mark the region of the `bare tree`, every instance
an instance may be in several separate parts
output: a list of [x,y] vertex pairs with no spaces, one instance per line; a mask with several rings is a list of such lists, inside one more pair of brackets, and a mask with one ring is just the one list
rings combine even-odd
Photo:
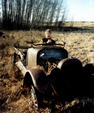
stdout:
[[[63,17],[64,16],[64,14],[61,15],[61,10],[62,10],[62,3],[63,3],[63,0],[61,0],[58,2],[57,10],[56,10],[56,20],[55,20],[55,25],[58,26],[59,18],[60,18],[60,16],[62,16]],[[63,16],[62,16],[63,15]],[[62,19],[63,19],[63,18]]]
[[64,20],[63,21],[64,17],[64,13],[61,14],[62,4],[63,4],[63,0],[58,0],[60,1],[56,0],[2,0],[2,19],[3,27],[7,28],[11,27],[9,28],[25,28],[30,27],[30,25],[33,27],[48,25],[53,25],[51,24],[55,21],[57,26],[57,24],[60,19],[60,15],[62,18],[62,23]]

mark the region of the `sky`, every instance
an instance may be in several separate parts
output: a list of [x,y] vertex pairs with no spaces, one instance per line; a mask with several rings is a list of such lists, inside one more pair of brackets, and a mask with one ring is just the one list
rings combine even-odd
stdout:
[[94,0],[65,0],[67,15],[66,13],[67,21],[94,21]]
[[[66,10],[66,20],[69,21],[93,21],[94,23],[94,0],[64,0],[64,6]],[[0,8],[0,16],[1,14],[1,6]],[[0,0],[0,4],[1,4],[1,0]]]
[[0,1],[0,18],[1,16],[1,0]]

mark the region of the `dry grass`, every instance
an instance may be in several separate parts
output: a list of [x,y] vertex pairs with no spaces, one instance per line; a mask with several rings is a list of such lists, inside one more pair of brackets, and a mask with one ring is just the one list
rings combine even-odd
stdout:
[[[30,99],[30,95],[24,95],[21,88],[23,78],[17,69],[13,64],[13,55],[14,51],[13,46],[15,44],[27,46],[30,46],[29,42],[27,45],[27,41],[31,42],[32,41],[36,43],[41,43],[41,40],[44,36],[44,31],[32,31],[32,35],[30,31],[5,31],[7,32],[2,31],[5,33],[1,38],[0,36],[0,113],[32,113],[34,112],[30,106],[29,103]],[[65,47],[69,53],[70,58],[71,57],[75,57],[81,60],[83,64],[83,65],[89,62],[94,56],[94,49],[93,51],[94,45],[94,33],[87,31],[77,31],[73,32],[53,32],[52,36],[55,41],[56,39],[57,43],[64,43],[61,41],[65,41],[66,42],[66,46]],[[46,108],[41,111],[45,113],[46,113],[50,110],[47,108]]]
[[[65,47],[68,51],[69,52],[69,56],[78,58],[79,59],[84,63],[86,64],[88,62],[88,58],[89,54],[93,53],[94,51],[93,49],[94,45],[94,34],[92,33],[87,33],[89,32],[83,33],[79,31],[78,32],[74,32],[64,33],[60,33],[56,39],[60,42],[65,41],[66,42],[66,46]],[[54,32],[54,36],[57,36],[55,34]]]
[[66,26],[79,27],[86,28],[91,27],[92,28],[93,27],[94,29],[94,22],[66,22],[65,25]]

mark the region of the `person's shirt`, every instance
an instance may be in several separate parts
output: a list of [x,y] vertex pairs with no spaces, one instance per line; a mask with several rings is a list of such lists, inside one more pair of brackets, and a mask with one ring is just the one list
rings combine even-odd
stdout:
[[55,41],[53,39],[49,38],[50,39],[44,38],[42,39],[43,43],[43,44],[54,45],[55,43]]

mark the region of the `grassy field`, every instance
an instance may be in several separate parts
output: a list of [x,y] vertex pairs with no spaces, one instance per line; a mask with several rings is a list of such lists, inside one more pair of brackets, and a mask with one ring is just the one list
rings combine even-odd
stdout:
[[[23,91],[22,90],[22,86],[21,88],[23,78],[18,70],[13,64],[13,57],[14,51],[13,44],[25,46],[29,46],[31,45],[26,42],[28,41],[32,41],[35,43],[42,43],[41,39],[44,37],[44,31],[40,31],[36,30],[36,31],[29,32],[31,31],[1,31],[4,33],[0,38],[0,113],[34,113],[34,111],[32,107],[31,108],[29,104],[30,100],[30,94],[26,93],[25,95]],[[56,43],[60,43],[62,44],[64,40],[66,42],[65,49],[67,49],[68,53],[69,53],[69,57],[74,57],[80,59],[83,64],[84,65],[92,61],[93,62],[92,58],[94,57],[94,33],[93,31],[94,29],[90,30],[76,31],[65,32],[61,31],[62,32],[57,31],[53,31],[52,36],[55,41],[56,39]],[[47,107],[45,108],[41,108],[40,111],[42,113],[50,113],[51,111],[52,110]],[[61,106],[57,104],[57,106],[58,106],[60,107]],[[59,113],[58,111],[54,113]]]
[[86,28],[90,28],[88,27],[93,28],[94,28],[94,22],[67,22],[66,21],[65,26],[68,26],[79,27]]

